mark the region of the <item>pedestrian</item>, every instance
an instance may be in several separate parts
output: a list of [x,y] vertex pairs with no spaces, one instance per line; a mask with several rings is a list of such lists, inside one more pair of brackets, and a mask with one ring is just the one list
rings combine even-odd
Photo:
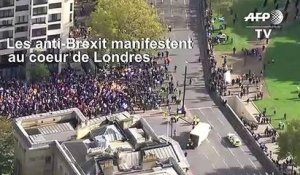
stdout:
[[174,69],[174,73],[176,73],[177,67],[175,64]]
[[174,129],[174,136],[176,136],[176,129]]
[[286,112],[285,114],[284,112],[284,118],[283,116],[284,120],[286,120],[287,116]]
[[189,81],[189,85],[193,84],[192,83],[192,78],[190,78]]
[[187,156],[187,152],[185,150],[184,155],[186,158]]
[[276,110],[274,108],[273,114],[276,115]]
[[234,46],[233,50],[233,54],[234,56],[236,52],[236,48]]
[[173,31],[172,30],[172,28],[170,24],[168,27],[169,32]]

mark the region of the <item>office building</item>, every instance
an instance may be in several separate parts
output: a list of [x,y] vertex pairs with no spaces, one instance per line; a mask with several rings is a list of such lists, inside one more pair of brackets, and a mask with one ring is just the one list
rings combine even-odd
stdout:
[[189,167],[187,160],[177,142],[165,136],[157,136],[145,119],[141,118],[137,115],[131,115],[125,112],[107,116],[101,116],[91,119],[87,119],[76,107],[71,109],[28,116],[15,119],[13,123],[15,140],[15,171],[17,175],[30,175],[34,174],[45,175],[117,175],[125,174],[138,175],[155,175],[159,174],[172,175],[183,175]]
[[[1,0],[0,3],[0,76],[7,77],[17,77],[25,74],[25,63],[9,63],[8,58],[9,54],[26,54],[34,52],[34,50],[20,49],[8,49],[7,38],[9,38],[12,44],[17,41],[23,41],[27,40],[33,43],[38,40],[51,40],[59,38],[63,41],[69,37],[70,28],[73,26],[74,8],[74,0]],[[44,52],[53,53],[62,52],[62,50],[40,50],[37,52]]]

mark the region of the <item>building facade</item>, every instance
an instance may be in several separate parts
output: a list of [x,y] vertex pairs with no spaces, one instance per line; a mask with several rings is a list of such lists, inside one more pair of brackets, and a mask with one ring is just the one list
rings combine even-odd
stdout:
[[[18,77],[26,72],[26,63],[8,63],[8,56],[11,54],[24,54],[33,53],[32,49],[8,49],[7,39],[9,38],[12,45],[15,41],[30,41],[33,43],[38,40],[51,40],[59,38],[63,41],[69,37],[70,28],[73,26],[74,10],[74,0],[1,0],[0,3],[0,76],[9,78]],[[56,53],[62,51],[46,50],[42,50],[49,53]]]
[[131,115],[127,112],[106,116],[101,116],[92,119],[88,119],[76,108],[66,110],[58,111],[16,118],[13,123],[15,142],[15,175],[30,175],[34,174],[43,175],[119,175],[123,174],[132,175],[153,175],[157,174],[176,175],[185,175],[184,170],[188,169],[189,165],[178,143],[165,136],[157,136],[146,120],[137,115]]

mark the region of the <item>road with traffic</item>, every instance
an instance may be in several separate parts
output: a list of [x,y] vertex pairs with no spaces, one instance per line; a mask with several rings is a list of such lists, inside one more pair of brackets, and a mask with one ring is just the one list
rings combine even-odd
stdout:
[[[172,26],[172,32],[169,33],[169,38],[173,40],[187,40],[192,37],[194,44],[193,49],[183,49],[169,50],[171,62],[168,70],[173,71],[174,66],[177,65],[177,72],[173,72],[174,82],[178,81],[182,89],[185,65],[187,66],[187,82],[192,78],[192,85],[187,85],[186,90],[185,105],[188,116],[199,116],[201,121],[209,123],[213,128],[207,140],[202,143],[199,147],[194,150],[187,150],[188,155],[187,157],[191,166],[191,170],[194,175],[264,175],[265,172],[262,166],[248,148],[244,142],[242,146],[236,148],[231,146],[225,136],[229,133],[236,133],[233,128],[219,109],[211,99],[205,87],[202,64],[198,62],[200,55],[201,42],[198,43],[199,33],[204,31],[199,25],[201,18],[199,14],[200,10],[203,10],[199,4],[200,0],[152,0],[152,3],[158,8],[158,12],[165,23]],[[184,149],[187,142],[188,135],[193,127],[182,120],[174,124],[172,133],[175,140],[179,141]],[[166,123],[160,116],[146,118],[155,131],[160,135],[166,134],[167,130]]]

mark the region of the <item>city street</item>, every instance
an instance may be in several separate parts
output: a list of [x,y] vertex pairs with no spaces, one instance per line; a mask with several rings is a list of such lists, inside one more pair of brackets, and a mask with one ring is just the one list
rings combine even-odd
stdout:
[[[205,87],[203,76],[202,65],[198,61],[200,56],[199,47],[197,40],[200,29],[198,25],[200,20],[199,13],[200,8],[199,4],[199,0],[153,0],[152,2],[158,9],[160,16],[167,24],[172,26],[172,31],[168,36],[173,40],[187,40],[190,36],[194,42],[194,48],[190,50],[179,49],[175,50],[169,50],[171,61],[169,68],[170,71],[173,71],[175,65],[177,65],[177,71],[173,74],[175,82],[178,81],[182,89],[185,65],[187,66],[187,82],[185,104],[188,116],[193,116],[195,115],[200,117],[200,121],[209,123],[213,128],[207,140],[202,143],[199,147],[194,150],[187,150],[189,162],[191,166],[191,170],[194,175],[264,175],[265,173],[261,165],[249,150],[245,143],[240,147],[236,148],[232,147],[226,138],[227,133],[236,133],[233,128],[219,109],[210,98]],[[182,120],[172,126],[176,131],[174,138],[184,147],[186,146],[189,131],[193,128],[191,125]],[[160,116],[146,118],[158,135],[166,134],[167,127],[161,115]],[[192,78],[192,85],[188,85],[190,78]]]

